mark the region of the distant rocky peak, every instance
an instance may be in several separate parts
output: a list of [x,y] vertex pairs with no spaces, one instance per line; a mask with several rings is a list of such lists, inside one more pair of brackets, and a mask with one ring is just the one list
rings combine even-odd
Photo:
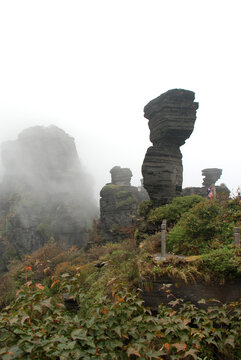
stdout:
[[77,191],[81,183],[81,167],[78,155],[76,149],[74,139],[61,129],[53,125],[48,127],[40,126],[33,127],[23,130],[15,141],[9,141],[2,144],[2,158],[5,171],[4,182],[6,186],[10,183],[14,186],[14,183],[18,183],[18,187],[22,185],[25,187],[42,192],[68,192]]

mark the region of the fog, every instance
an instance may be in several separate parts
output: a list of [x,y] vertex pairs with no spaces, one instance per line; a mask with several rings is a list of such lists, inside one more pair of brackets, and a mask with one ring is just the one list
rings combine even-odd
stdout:
[[[39,223],[40,219],[44,219],[49,222],[56,222],[58,218],[62,216],[62,221],[83,227],[91,219],[97,215],[97,210],[93,195],[93,189],[91,177],[83,170],[77,154],[74,139],[55,126],[44,127],[40,126],[35,126],[27,129],[21,132],[16,140],[2,143],[2,159],[4,168],[5,169],[0,192],[2,198],[11,201],[15,204],[12,213],[18,215],[18,219],[24,228],[32,226]],[[21,201],[16,200],[20,195]],[[52,210],[56,215],[51,214]]]
[[184,186],[200,186],[202,182],[201,170],[210,167],[217,167],[224,170],[220,181],[234,191],[241,183],[241,176],[239,143],[241,126],[240,90],[241,76],[240,66],[241,58],[239,48],[241,28],[240,17],[241,3],[237,0],[228,1],[186,0],[135,0],[129,1],[97,0],[81,1],[43,0],[39,2],[31,0],[2,0],[0,5],[0,142],[14,140],[23,129],[37,125],[56,125],[75,138],[78,153],[85,171],[92,176],[95,197],[98,202],[100,189],[110,180],[109,170],[115,165],[131,168],[133,175],[132,184],[138,186],[141,176],[141,167],[146,150],[150,146],[147,120],[143,116],[143,108],[149,101],[171,88],[182,88],[194,91],[199,105],[194,132],[182,148],[184,172]]

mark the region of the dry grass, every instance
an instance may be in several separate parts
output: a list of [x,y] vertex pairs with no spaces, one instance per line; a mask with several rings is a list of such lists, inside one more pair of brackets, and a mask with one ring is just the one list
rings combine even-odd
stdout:
[[147,239],[142,242],[141,243],[139,247],[140,247],[142,253],[144,252],[146,253],[153,254],[161,251],[161,234],[162,233],[158,232],[157,233],[153,235],[148,237]]
[[124,249],[122,250],[128,251],[132,251],[137,249],[137,247],[136,243],[134,239],[127,239],[119,243],[108,243],[104,245],[100,246],[94,246],[89,249],[85,254],[85,257],[91,262],[102,258],[113,253],[114,251]]

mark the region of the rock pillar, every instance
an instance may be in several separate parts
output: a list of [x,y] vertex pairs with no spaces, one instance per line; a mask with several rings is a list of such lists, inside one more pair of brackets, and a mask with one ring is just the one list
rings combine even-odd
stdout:
[[131,186],[131,182],[132,173],[130,169],[126,168],[122,168],[119,166],[115,166],[110,170],[111,176],[111,183],[105,185],[100,192],[100,210],[101,236],[104,242],[109,241],[118,242],[126,237],[125,229],[134,225],[137,212],[138,205],[140,201],[139,196],[138,187]]
[[144,186],[155,206],[160,206],[170,202],[175,197],[181,195],[182,189],[183,172],[182,163],[182,155],[179,148],[184,144],[186,139],[189,138],[193,131],[196,118],[196,111],[198,108],[198,103],[194,102],[195,94],[191,91],[180,89],[174,89],[168,91],[147,104],[144,109],[144,115],[149,121],[150,135],[150,139],[153,144],[147,151],[145,157],[142,168],[142,172],[144,181]]

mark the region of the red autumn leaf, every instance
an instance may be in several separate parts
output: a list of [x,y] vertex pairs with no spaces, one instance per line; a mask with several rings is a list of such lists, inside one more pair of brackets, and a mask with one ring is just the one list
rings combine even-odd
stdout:
[[120,303],[123,303],[125,301],[124,298],[125,297],[118,297],[117,301]]
[[51,288],[55,286],[59,281],[60,280],[56,280],[51,284]]
[[35,285],[38,289],[43,290],[44,290],[44,286],[40,283],[38,283]]
[[189,323],[190,323],[190,320],[189,319],[185,319],[184,318],[183,323],[185,326]]

